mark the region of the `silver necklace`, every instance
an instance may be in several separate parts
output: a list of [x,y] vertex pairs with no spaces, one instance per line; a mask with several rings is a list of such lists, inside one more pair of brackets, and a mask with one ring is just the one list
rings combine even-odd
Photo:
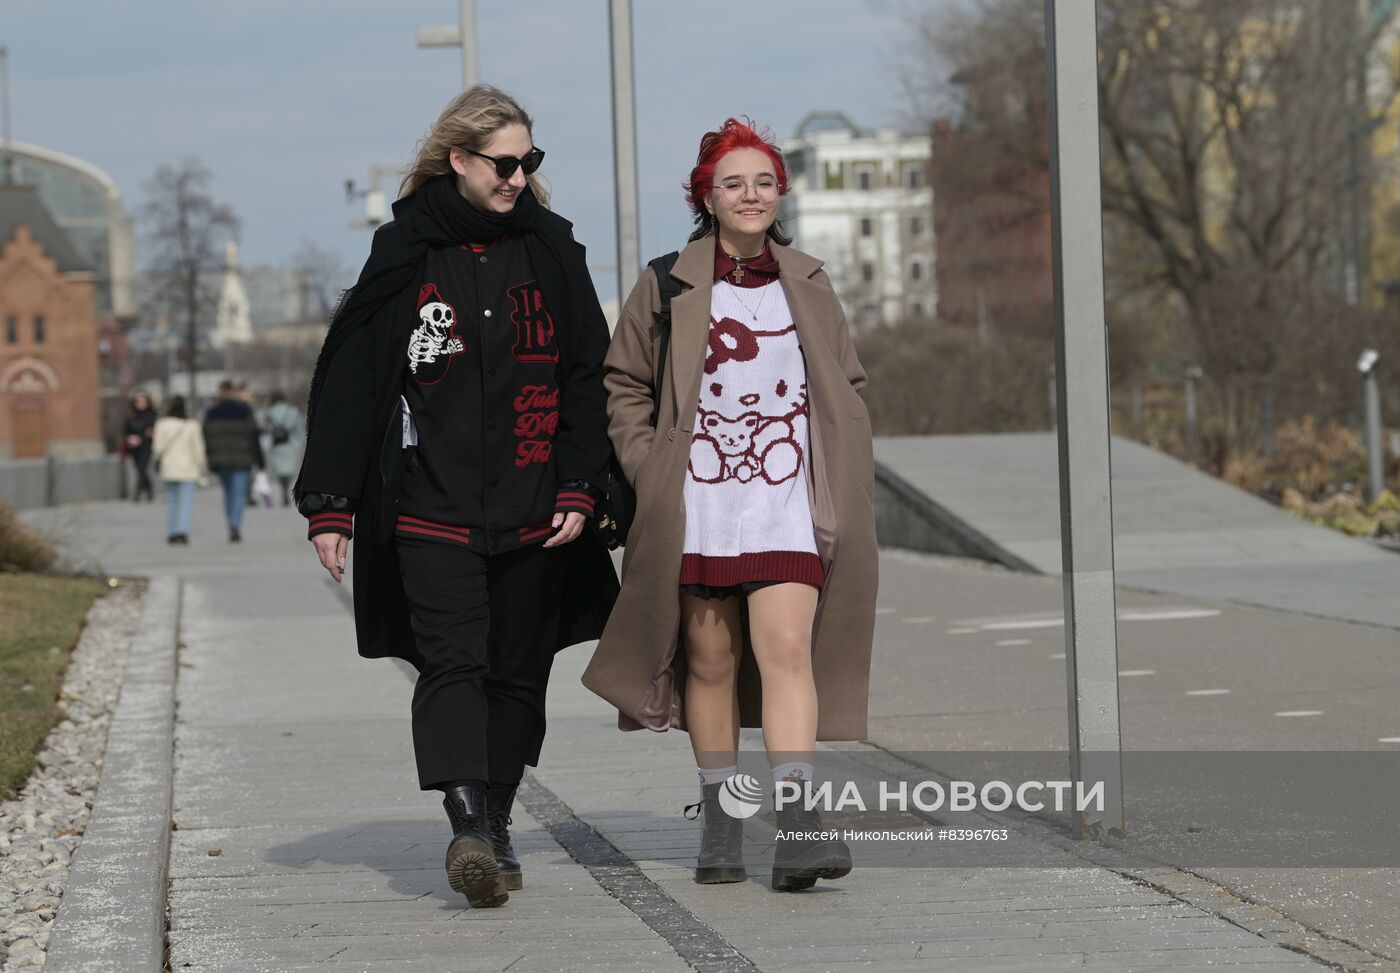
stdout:
[[763,285],[760,299],[756,306],[752,307],[747,304],[739,295],[740,288],[731,284],[735,298],[751,315],[753,321],[758,322],[758,313],[761,308],[766,296],[768,290],[771,286],[771,281],[770,284]]

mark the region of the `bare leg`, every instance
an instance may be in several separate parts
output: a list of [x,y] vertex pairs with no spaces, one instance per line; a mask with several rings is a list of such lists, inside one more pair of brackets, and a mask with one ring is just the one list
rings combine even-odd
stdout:
[[735,765],[737,758],[739,727],[737,676],[742,641],[740,637],[740,607],[737,599],[707,600],[681,593],[681,615],[688,674],[685,702],[687,727],[698,767],[716,769]]
[[762,679],[762,716],[764,743],[774,764],[790,761],[810,762],[815,746],[818,706],[811,659],[813,623],[819,590],[809,585],[794,583],[783,583],[755,590],[748,597],[750,639]]

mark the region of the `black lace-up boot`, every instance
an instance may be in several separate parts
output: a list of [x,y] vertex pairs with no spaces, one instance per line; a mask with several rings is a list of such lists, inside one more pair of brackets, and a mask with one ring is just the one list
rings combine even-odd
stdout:
[[466,896],[472,908],[496,907],[507,901],[508,893],[501,876],[498,863],[493,852],[487,818],[486,788],[479,785],[456,785],[446,789],[444,803],[455,834],[446,853],[446,868],[451,888]]
[[777,810],[777,827],[782,836],[777,840],[772,875],[773,891],[798,891],[812,887],[818,879],[836,879],[844,876],[852,870],[849,847],[837,837],[825,837],[823,833],[836,830],[823,827],[819,812],[815,809],[805,809],[805,796]]
[[508,826],[513,823],[510,814],[517,787],[491,784],[487,794],[487,812],[491,846],[506,890],[515,891],[523,888],[523,872],[511,842]]
[[702,785],[702,801],[685,807],[685,817],[693,819],[703,813],[703,834],[695,874],[695,882],[699,884],[716,884],[742,882],[747,878],[742,855],[743,822],[724,811],[718,800],[722,783]]

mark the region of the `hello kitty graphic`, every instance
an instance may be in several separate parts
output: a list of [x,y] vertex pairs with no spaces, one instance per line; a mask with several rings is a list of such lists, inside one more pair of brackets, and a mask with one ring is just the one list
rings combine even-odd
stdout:
[[778,484],[795,477],[801,468],[807,406],[805,367],[793,325],[774,331],[754,330],[728,316],[711,324],[699,405],[699,421],[691,447],[690,476],[699,483],[716,483],[729,480]]

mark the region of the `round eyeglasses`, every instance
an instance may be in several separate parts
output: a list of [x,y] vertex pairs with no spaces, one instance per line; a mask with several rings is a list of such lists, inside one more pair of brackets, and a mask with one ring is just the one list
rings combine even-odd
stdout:
[[775,178],[769,177],[761,177],[751,184],[738,179],[727,179],[711,188],[718,191],[725,201],[732,204],[744,198],[750,189],[759,200],[769,202],[775,200],[779,194],[779,186]]

